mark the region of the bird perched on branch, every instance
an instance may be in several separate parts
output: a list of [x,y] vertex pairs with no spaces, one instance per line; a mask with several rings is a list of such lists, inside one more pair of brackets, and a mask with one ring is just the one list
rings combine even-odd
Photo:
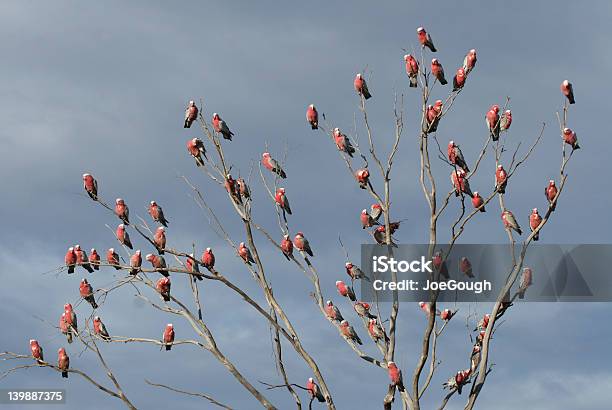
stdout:
[[175,338],[175,332],[172,324],[167,324],[165,329],[163,333],[163,342],[165,346],[165,351],[170,351]]
[[162,255],[164,254],[164,250],[166,247],[166,242],[165,227],[161,226],[157,228],[155,233],[153,237],[153,241],[156,247],[159,254]]
[[194,254],[192,253],[187,256],[185,263],[186,269],[198,280],[202,281],[204,278],[201,274],[199,269],[199,265],[195,258]]
[[206,248],[201,257],[201,262],[204,267],[211,271],[214,269],[215,259],[212,249],[209,247],[207,248]]
[[380,204],[376,203],[371,205],[370,212],[371,217],[376,221],[378,221],[383,212],[382,210],[382,206]]
[[524,295],[526,291],[532,284],[532,269],[528,267],[524,267],[522,273],[521,279],[520,281],[518,295],[519,299],[524,299]]
[[433,58],[431,63],[431,67],[432,73],[436,79],[440,82],[441,85],[445,85],[447,84],[447,80],[445,79],[445,75],[443,67],[437,58]]
[[314,382],[313,378],[309,378],[306,385],[306,389],[308,392],[311,398],[315,398],[321,403],[325,402],[325,399],[322,394],[318,385]]
[[350,262],[346,262],[345,265],[346,274],[350,276],[352,281],[360,279],[370,280],[369,279],[365,274],[359,267],[355,265]]
[[[531,213],[529,218],[530,228],[532,232],[536,230],[542,221],[542,217],[539,215],[538,210],[537,208],[533,208],[532,213]],[[538,241],[539,239],[539,232],[533,236],[533,241]]]
[[453,91],[456,91],[464,87],[466,79],[466,75],[465,71],[463,67],[459,67],[461,68],[458,68],[455,75],[453,79]]
[[132,244],[128,233],[125,228],[125,224],[119,224],[116,230],[116,236],[120,244],[121,244],[129,248],[129,249],[133,249],[133,245]]
[[397,387],[399,391],[403,392],[404,388],[402,374],[401,370],[398,368],[394,362],[391,361],[387,363],[388,376],[391,382],[391,385]]
[[170,301],[170,297],[171,283],[170,278],[166,277],[161,277],[156,283],[156,288],[157,292],[161,295],[162,299],[167,302]]
[[108,264],[113,266],[116,270],[120,270],[121,268],[120,264],[119,255],[115,252],[114,248],[109,248],[106,255],[107,262]]
[[70,359],[63,347],[58,350],[58,363],[57,367],[61,370],[61,374],[62,378],[68,378],[68,371],[70,363]]
[[464,71],[465,69],[465,74],[468,75],[475,66],[477,61],[476,49],[472,49],[470,50],[469,50],[464,59],[463,66]]
[[94,333],[99,336],[102,340],[107,341],[111,341],[111,338],[104,323],[101,320],[99,316],[95,316],[93,321]]
[[361,211],[360,217],[360,221],[363,229],[378,225],[380,225],[380,223],[375,220],[368,212],[366,208]]
[[342,334],[345,338],[354,342],[358,344],[358,345],[362,345],[362,341],[361,340],[352,326],[345,320],[343,320],[340,324],[340,329]]
[[565,143],[571,146],[574,150],[579,149],[580,149],[578,142],[577,136],[575,132],[569,128],[567,128],[567,127],[563,129],[563,138]]
[[311,125],[311,129],[314,130],[318,129],[318,113],[314,105],[315,104],[310,104],[307,109],[306,116],[307,122]]
[[477,191],[473,191],[472,202],[473,206],[475,209],[479,209],[480,212],[486,212],[484,204],[484,200]]
[[368,331],[371,337],[374,341],[375,343],[381,340],[385,340],[388,338],[387,337],[383,328],[382,327],[375,318],[371,318],[368,323]]
[[340,322],[344,320],[339,310],[333,303],[330,299],[326,303],[325,310],[326,314],[329,319],[334,320]]
[[76,254],[74,251],[74,247],[69,247],[67,252],[65,255],[65,265],[67,266],[68,270],[68,274],[70,274],[74,273],[74,271],[76,264]]
[[370,306],[368,303],[359,301],[360,302],[356,302],[353,306],[356,313],[361,317],[370,319],[372,318],[376,318],[376,316],[370,313]]
[[290,215],[292,214],[288,199],[286,195],[286,193],[285,188],[280,187],[282,188],[278,188],[275,194],[275,201],[281,209],[285,212]]
[[134,254],[130,257],[130,264],[131,268],[130,273],[131,275],[135,275],[140,271],[142,264],[141,250],[136,250]]
[[91,199],[96,200],[97,200],[98,186],[97,182],[93,176],[90,174],[86,173],[82,175],[82,176],[84,188]]
[[563,94],[568,100],[570,104],[574,104],[575,102],[574,94],[572,85],[568,80],[564,80],[561,84],[560,88]]
[[366,82],[361,73],[357,73],[355,78],[354,81],[354,87],[356,91],[359,95],[363,96],[365,100],[371,98],[371,93],[370,93]]
[[150,200],[150,204],[148,208],[148,212],[154,221],[159,223],[166,227],[168,226],[168,220],[165,218],[162,207],[157,204],[155,200],[151,201]]
[[445,321],[449,321],[454,315],[454,313],[449,309],[445,309],[440,312],[440,319],[444,320]]
[[290,260],[290,256],[292,256],[293,252],[293,244],[289,236],[290,235],[284,235],[284,236],[280,244],[280,247],[283,254],[287,259],[288,260]]
[[499,138],[500,127],[499,120],[499,107],[497,104],[493,104],[489,110],[486,114],[485,118],[487,127],[489,131],[493,141],[497,141]]
[[437,52],[437,50],[434,45],[431,37],[429,33],[422,27],[418,27],[417,30],[417,34],[420,45],[421,44],[423,48],[425,47],[429,48],[431,52]]
[[556,203],[555,199],[557,195],[558,191],[554,180],[549,180],[549,184],[548,185],[545,189],[545,195],[550,205],[551,211],[554,211],[556,207]]
[[114,211],[115,213],[125,224],[129,224],[129,209],[125,202],[122,198],[118,198],[117,197]]
[[193,122],[197,119],[198,113],[198,108],[193,100],[189,101],[189,102],[185,112],[184,128],[190,128]]
[[243,241],[239,245],[237,252],[239,256],[243,259],[243,261],[249,265],[255,262],[248,247],[247,247]]
[[342,281],[336,281],[336,286],[338,291],[340,295],[344,297],[348,297],[351,301],[355,301],[356,297],[352,287],[348,286]]
[[146,254],[146,260],[150,262],[153,267],[154,268],[161,274],[166,277],[170,276],[169,275],[166,262],[163,256],[150,254]]
[[473,197],[472,191],[471,191],[469,183],[466,172],[462,169],[459,168],[452,171],[450,176],[451,182],[455,190],[455,196],[459,196],[463,193],[471,197]]
[[355,178],[359,184],[360,189],[366,189],[369,183],[369,178],[370,174],[367,168],[361,168],[363,169],[358,169],[355,173]]
[[97,303],[95,301],[92,285],[88,283],[87,279],[83,278],[81,281],[79,286],[80,296],[91,305],[93,309],[97,309],[98,307]]
[[507,187],[508,177],[507,173],[501,164],[500,163],[497,167],[495,175],[496,183],[495,190],[501,194],[505,193],[506,185]]
[[464,256],[460,259],[459,263],[459,267],[461,272],[465,275],[470,278],[474,277],[472,265],[468,258]]
[[40,346],[38,341],[34,339],[32,339],[28,342],[30,343],[30,348],[32,356],[39,364],[44,361],[44,356],[42,347]]
[[79,246],[78,244],[74,246],[74,250],[76,257],[76,264],[79,266],[83,267],[87,272],[92,273],[93,273],[93,268],[92,268],[87,255],[85,251],[81,249],[80,244]]
[[93,269],[97,271],[99,268],[100,263],[101,259],[100,255],[97,252],[95,248],[91,248],[89,257],[90,263]]
[[204,161],[202,157],[206,158],[206,150],[203,143],[201,139],[197,138],[192,139],[187,141],[187,148],[189,153],[195,160],[197,167],[204,166]]
[[410,87],[415,88],[418,84],[418,80],[419,66],[417,61],[411,54],[405,54],[404,59],[406,68],[406,72],[409,78],[409,83]]
[[340,130],[337,126],[332,132],[335,143],[339,151],[347,153],[351,158],[356,151],[352,145],[349,138],[344,134]]
[[457,144],[456,145],[452,139],[448,144],[447,151],[448,159],[452,164],[457,166],[466,172],[469,172],[469,169],[463,155],[461,150]]
[[504,210],[502,213],[501,217],[503,222],[506,229],[510,229],[515,231],[520,235],[522,235],[522,231],[512,212],[508,210]]
[[298,232],[295,236],[293,241],[294,247],[300,251],[300,252],[304,252],[310,256],[313,257],[314,255],[308,241],[302,232]]
[[234,134],[229,128],[227,124],[217,113],[213,113],[212,124],[215,132],[222,134],[223,138],[227,140],[231,141]]
[[278,175],[282,178],[285,179],[287,176],[285,172],[276,160],[272,158],[270,154],[268,152],[264,152],[262,155],[262,159],[261,161],[263,166],[267,169]]
[[500,132],[506,131],[510,128],[512,121],[512,114],[511,110],[505,110],[500,119],[500,123],[499,128],[500,126]]

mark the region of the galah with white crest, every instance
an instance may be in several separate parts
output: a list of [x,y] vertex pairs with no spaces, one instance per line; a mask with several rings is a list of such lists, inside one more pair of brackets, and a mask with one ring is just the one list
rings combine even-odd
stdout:
[[129,249],[133,249],[133,245],[132,244],[128,233],[126,229],[125,230],[125,225],[122,223],[117,226],[116,232],[116,236],[120,244],[121,244],[129,248]]
[[165,346],[165,351],[170,351],[175,338],[175,332],[172,324],[167,324],[164,330],[163,335],[163,342]]
[[425,47],[429,48],[431,52],[437,52],[437,49],[435,47],[431,37],[429,33],[422,27],[418,27],[417,30],[417,34],[419,42],[422,46],[423,48]]
[[315,104],[310,104],[307,109],[306,116],[307,121],[310,125],[312,130],[314,130],[318,129],[318,113],[314,105]]
[[261,162],[264,167],[284,179],[287,177],[286,172],[282,168],[278,162],[274,159],[271,156],[267,151],[262,154],[262,158]]
[[231,141],[234,134],[229,128],[227,124],[217,113],[213,113],[212,124],[215,132],[222,134],[223,138],[227,140]]
[[80,283],[79,288],[80,296],[91,305],[93,309],[97,309],[98,307],[97,303],[95,301],[93,290],[92,286],[91,285],[87,280],[86,278],[83,278]]
[[82,175],[82,176],[84,188],[87,193],[90,197],[92,199],[97,201],[98,186],[97,182],[94,177],[90,174],[86,173]]
[[190,100],[186,109],[185,113],[184,128],[190,128],[193,122],[197,119],[198,113],[198,108],[193,100]]
[[345,338],[354,342],[358,344],[358,345],[362,345],[362,341],[361,340],[352,326],[345,320],[344,320],[340,322],[340,330],[342,334]]
[[371,98],[371,93],[370,93],[366,82],[361,73],[357,73],[355,78],[354,81],[354,87],[356,91],[358,94],[363,96],[365,100]]
[[152,219],[166,227],[168,226],[168,220],[165,218],[162,207],[157,204],[155,200],[151,201],[150,200],[150,204],[148,208],[148,212]]

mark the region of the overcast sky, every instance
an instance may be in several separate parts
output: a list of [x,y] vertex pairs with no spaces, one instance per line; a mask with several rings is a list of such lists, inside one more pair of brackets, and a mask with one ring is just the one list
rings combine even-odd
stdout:
[[[0,11],[0,120],[1,159],[0,244],[1,350],[27,353],[29,338],[39,339],[51,360],[66,340],[53,328],[66,302],[78,300],[78,284],[84,270],[71,277],[46,273],[61,265],[67,247],[76,243],[102,251],[118,244],[109,230],[118,220],[82,194],[82,172],[96,175],[102,197],[111,202],[118,196],[124,197],[134,215],[146,216],[145,207],[152,198],[162,205],[170,222],[168,246],[184,249],[213,247],[224,272],[261,301],[261,293],[248,273],[212,229],[178,175],[191,176],[215,208],[235,241],[244,240],[241,224],[220,188],[197,171],[184,146],[198,131],[181,128],[187,100],[203,98],[205,114],[220,113],[237,135],[225,148],[236,174],[247,175],[266,147],[279,159],[287,148],[287,191],[295,214],[289,219],[293,230],[303,230],[311,242],[325,295],[336,299],[334,281],[344,278],[344,253],[336,240],[340,234],[353,260],[359,259],[359,244],[372,240],[358,225],[359,210],[370,205],[370,197],[357,187],[327,136],[311,131],[304,122],[305,107],[313,102],[332,124],[351,132],[359,104],[351,85],[356,72],[366,69],[373,98],[367,104],[376,142],[384,152],[393,139],[393,92],[405,95],[406,127],[393,174],[393,217],[405,220],[397,238],[404,243],[427,241],[426,205],[418,181],[418,92],[409,88],[402,60],[405,50],[417,51],[416,27],[425,25],[439,49],[438,56],[450,79],[469,48],[478,49],[478,62],[458,100],[437,131],[442,144],[455,139],[470,160],[475,158],[486,135],[483,118],[489,106],[509,98],[514,121],[507,138],[512,149],[520,140],[524,151],[546,122],[543,140],[527,164],[512,179],[506,204],[526,227],[530,208],[546,206],[542,190],[550,178],[558,178],[561,145],[555,113],[564,103],[558,86],[565,77],[574,83],[577,104],[570,110],[569,125],[577,132],[583,149],[573,157],[561,204],[540,236],[543,243],[607,243],[611,226],[607,216],[611,198],[606,165],[610,156],[608,129],[600,124],[609,118],[611,7],[608,2],[428,2],[310,2],[113,2],[5,2]],[[493,340],[492,362],[496,363],[479,401],[480,408],[599,409],[610,406],[612,377],[607,357],[612,335],[606,321],[610,304],[556,304],[534,303],[515,306]],[[387,374],[357,358],[313,304],[308,280],[260,236],[257,240],[276,294],[326,376],[339,408],[379,408],[386,389]],[[210,394],[232,407],[253,408],[252,398],[208,353],[181,346],[166,354],[154,346],[112,344],[102,350],[130,398],[140,408],[155,408],[163,401],[182,409],[207,407],[206,402],[145,386],[144,378]],[[222,350],[252,382],[281,383],[273,362],[268,327],[249,306],[215,283],[203,283],[204,314]],[[99,312],[112,334],[158,338],[169,318],[134,300],[133,289],[124,288],[111,296]],[[0,387],[67,388],[68,409],[79,409],[87,398],[95,409],[117,408],[119,403],[72,374],[67,382],[48,369],[31,369],[0,380]],[[442,382],[464,365],[471,345],[464,318],[470,308],[482,314],[488,306],[461,306],[461,314],[440,341],[440,368],[425,399],[425,409],[440,403]],[[415,304],[403,303],[400,309],[398,365],[411,374],[425,319]],[[505,242],[498,211],[492,202],[490,210],[469,227],[461,241],[468,243]],[[254,172],[254,218],[280,237],[273,209]],[[72,365],[106,381],[95,358],[74,344],[68,347]],[[287,346],[285,359],[291,381],[303,385],[311,373]],[[491,190],[494,161],[488,157],[470,184],[484,192]],[[87,277],[95,288],[106,286],[119,276],[105,269]],[[290,397],[281,389],[265,393],[280,408],[290,408]],[[448,189],[448,169],[437,159],[435,172],[443,193]],[[195,337],[188,324],[173,317],[178,339]],[[454,201],[440,225],[447,226],[461,207]],[[172,292],[188,297],[186,284],[176,280]],[[432,98],[443,98],[450,88],[435,87]],[[132,234],[136,246],[150,253],[150,246]],[[462,408],[465,400],[455,397],[447,408]],[[84,319],[92,310],[81,304],[76,313]],[[366,144],[362,121],[358,120],[358,137]],[[347,302],[336,300],[350,318]]]

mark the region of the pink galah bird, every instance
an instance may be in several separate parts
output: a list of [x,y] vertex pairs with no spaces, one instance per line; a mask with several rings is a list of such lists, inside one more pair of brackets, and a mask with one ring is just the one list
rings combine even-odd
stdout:
[[159,223],[166,227],[168,226],[168,220],[165,218],[164,213],[162,207],[157,204],[155,200],[151,201],[150,200],[150,204],[148,208],[148,212],[154,221]]
[[318,113],[314,105],[315,104],[310,104],[307,109],[306,116],[307,121],[310,125],[312,130],[314,130],[318,129]]
[[130,265],[131,269],[130,272],[131,275],[135,275],[141,270],[142,264],[142,259],[141,252],[140,250],[136,250],[134,254],[130,257]]
[[197,119],[198,113],[198,108],[193,100],[189,101],[189,102],[185,112],[184,128],[190,128],[193,122]]
[[64,348],[63,347],[58,350],[58,362],[57,366],[61,373],[62,378],[68,378],[68,372],[70,365],[70,360]]
[[370,174],[367,168],[361,168],[363,169],[358,169],[355,173],[355,178],[359,184],[360,188],[362,189],[366,189],[369,183],[369,178]]
[[129,224],[129,209],[125,202],[122,198],[117,198],[115,203],[115,207],[114,211],[117,216],[126,224]]
[[388,375],[392,386],[397,387],[399,391],[403,392],[405,388],[404,388],[401,369],[399,369],[393,361],[387,362]]
[[278,206],[285,212],[290,215],[292,214],[288,199],[286,195],[286,194],[285,188],[281,188],[283,187],[277,189],[275,196],[275,201]]
[[64,311],[61,316],[59,320],[59,328],[62,334],[66,335],[67,341],[68,343],[72,343],[73,339],[72,336],[72,332],[66,320],[66,314]]
[[250,199],[251,195],[250,190],[245,180],[241,177],[239,177],[236,181],[238,191],[241,197],[245,199]]
[[166,241],[165,228],[162,226],[157,228],[153,237],[153,241],[157,249],[159,254],[162,255],[164,254],[164,250],[166,247]]
[[371,337],[374,341],[376,343],[381,340],[386,340],[386,335],[384,329],[380,325],[376,319],[373,318],[369,320],[368,327],[368,331]]
[[351,301],[355,301],[356,297],[352,287],[348,286],[342,281],[336,281],[336,286],[338,291],[340,295],[344,297],[348,297]]
[[548,200],[551,211],[554,211],[556,207],[556,198],[558,191],[554,180],[549,180],[549,183],[545,189],[545,195],[547,200]]
[[97,309],[98,307],[97,303],[95,301],[92,285],[86,280],[88,279],[83,278],[80,283],[79,288],[80,296],[91,305],[93,309]]
[[309,378],[306,385],[306,389],[312,399],[316,399],[321,403],[325,402],[325,399],[320,390],[319,386],[314,382],[313,378]]
[[469,169],[460,148],[452,139],[448,144],[447,151],[448,158],[451,164],[455,165],[464,170],[466,173],[469,172]]
[[475,67],[477,61],[477,57],[476,50],[474,49],[470,49],[472,50],[469,50],[464,59],[463,65],[463,69],[465,70],[466,75],[470,73],[473,68]]
[[97,182],[94,177],[90,174],[86,173],[82,175],[82,176],[84,188],[87,193],[90,197],[91,199],[96,200],[97,200],[98,188]]
[[40,363],[44,362],[44,357],[43,350],[38,341],[34,339],[29,340],[30,345],[30,349],[32,357],[40,364]]
[[366,82],[361,73],[357,73],[355,78],[354,81],[354,87],[357,93],[361,96],[366,100],[370,98],[371,98],[371,93],[370,93]]
[[370,214],[373,219],[377,221],[378,221],[383,212],[382,210],[382,206],[380,204],[376,203],[374,204],[372,204],[370,208]]
[[231,141],[234,134],[229,128],[227,124],[217,113],[213,113],[212,123],[214,131],[222,135],[224,139]]
[[189,153],[195,160],[197,166],[199,167],[204,166],[204,161],[202,157],[206,158],[206,150],[203,143],[201,139],[197,138],[192,139],[187,141],[187,148]]
[[326,315],[330,320],[332,320],[340,322],[344,320],[339,310],[333,303],[330,299],[326,303],[325,309]]
[[436,132],[438,124],[442,114],[443,104],[441,100],[437,100],[434,105],[427,105],[425,115],[425,120],[423,123],[423,132],[428,133]]
[[347,153],[351,158],[356,151],[352,145],[349,138],[344,134],[340,130],[337,126],[332,132],[335,143],[339,151]]
[[74,273],[74,271],[76,264],[76,254],[74,251],[74,247],[69,247],[68,250],[65,255],[65,265],[66,265],[68,269],[68,273],[70,274]]
[[440,312],[440,319],[444,320],[445,321],[449,321],[454,315],[453,311],[449,309],[445,309]]
[[522,235],[522,231],[519,225],[511,211],[507,210],[504,210],[501,215],[502,220],[506,229],[515,231],[520,235]]
[[569,128],[568,129],[567,127],[563,129],[563,138],[565,143],[571,146],[574,150],[579,149],[580,149],[577,136],[575,132]]
[[356,302],[353,306],[356,313],[361,317],[370,319],[372,318],[376,318],[376,316],[370,313],[370,306],[369,304],[365,302],[359,301],[360,302]]
[[116,270],[120,270],[121,268],[120,264],[119,255],[115,252],[114,248],[109,248],[106,255],[107,262],[108,264],[113,266]]
[[351,279],[352,281],[360,279],[364,279],[369,280],[369,279],[365,274],[359,267],[355,265],[350,262],[346,262],[345,264],[345,268],[347,275],[352,278]]
[[168,277],[169,275],[166,262],[163,256],[159,255],[147,254],[145,258],[146,260],[150,262],[153,268],[165,277]]
[[478,330],[483,331],[487,329],[490,319],[490,314],[485,314],[479,321],[475,330]]
[[202,265],[210,271],[212,272],[214,271],[215,257],[211,248],[209,247],[207,248],[206,248],[201,257],[201,261]]
[[81,248],[78,244],[74,246],[74,250],[76,257],[76,263],[77,265],[82,267],[87,271],[90,273],[93,273],[93,268],[92,268],[88,258],[87,253],[83,250]]
[[[386,241],[386,225],[382,225],[374,229],[371,233],[377,244],[383,245],[387,244]],[[390,222],[390,231],[391,235],[392,235],[399,226],[399,222]],[[396,246],[394,241],[392,236],[389,245]]]
[[380,223],[375,220],[368,212],[366,208],[361,211],[360,217],[360,221],[363,229],[378,225],[380,225]]
[[91,265],[94,270],[99,270],[101,259],[100,255],[98,254],[96,249],[94,248],[93,247],[90,251],[89,259]]
[[443,384],[444,388],[448,388],[450,390],[456,390],[460,395],[463,387],[469,378],[471,372],[468,368],[467,370],[459,371],[446,382]]
[[411,54],[405,54],[404,57],[406,72],[409,78],[410,82],[409,81],[410,87],[415,88],[418,84],[418,80],[419,66],[417,61]]
[[437,58],[433,58],[431,63],[431,67],[432,73],[436,79],[440,82],[441,85],[445,85],[447,84],[447,80],[445,79],[445,75],[443,67]]
[[467,257],[464,256],[460,259],[459,264],[459,268],[461,272],[465,275],[470,278],[474,277],[472,265],[470,261]]
[[309,244],[308,240],[307,240],[302,232],[298,232],[295,236],[293,242],[295,248],[301,252],[305,252],[307,254],[312,257],[314,256],[313,252]]
[[119,224],[116,230],[116,236],[120,244],[121,244],[129,248],[129,249],[133,249],[133,245],[132,244],[128,233],[126,229],[124,224]]
[[529,267],[524,267],[522,273],[521,279],[520,281],[518,295],[519,299],[524,299],[524,295],[526,291],[532,284],[532,279],[533,281],[532,274],[533,276],[532,269]]
[[463,88],[465,84],[466,78],[466,74],[464,68],[460,67],[461,68],[458,68],[455,75],[453,79],[453,91],[456,91]]
[[510,128],[512,121],[512,114],[511,110],[505,110],[500,119],[500,132],[506,131]]
[[195,257],[194,253],[192,253],[187,256],[185,263],[185,266],[187,270],[191,273],[194,278],[201,281],[205,278],[203,276],[200,272],[199,265]]
[[264,167],[284,179],[288,176],[277,161],[271,157],[271,155],[267,152],[262,153],[262,158],[261,162]]
[[161,295],[162,299],[167,302],[171,300],[170,296],[171,284],[170,278],[166,277],[161,277],[156,283],[156,288],[157,292]]
[[477,191],[473,191],[472,202],[473,206],[475,209],[479,209],[480,212],[486,212],[484,204],[484,200]]
[[94,331],[95,335],[99,336],[102,340],[107,341],[111,341],[111,338],[104,323],[102,321],[99,316],[95,316],[94,319],[93,323]]
[[472,373],[476,371],[478,368],[480,363],[481,357],[481,347],[479,344],[475,344],[473,347],[470,360],[470,369]]
[[420,301],[419,304],[420,309],[428,315],[430,314],[431,310],[430,304],[427,302]]
[[167,324],[163,333],[163,342],[166,351],[170,351],[175,338],[175,332],[172,324]]
[[[530,228],[532,232],[536,230],[539,226],[542,221],[542,217],[539,215],[538,210],[537,208],[533,208],[531,215],[530,213],[529,222]],[[534,242],[539,240],[539,232],[537,232],[533,237]]]
[[418,27],[417,30],[417,34],[419,42],[422,46],[423,48],[425,47],[429,48],[431,52],[437,52],[437,50],[434,45],[431,37],[423,27]]
[[458,169],[451,171],[450,177],[452,185],[455,189],[455,196],[459,196],[463,193],[473,198],[473,194],[470,187],[466,172],[462,169],[458,168]]
[[236,182],[233,178],[231,174],[227,173],[225,179],[224,186],[226,190],[235,200],[239,200],[240,199],[240,195],[238,187]]
[[495,175],[496,184],[495,188],[497,192],[498,192],[504,195],[508,180],[508,175],[504,168],[503,169],[503,165],[499,164],[497,167]]
[[283,254],[287,259],[288,260],[290,260],[290,256],[294,255],[293,254],[293,244],[289,236],[290,235],[284,235],[284,236],[280,244],[280,247]]
[[345,338],[354,342],[358,344],[358,345],[362,345],[362,341],[361,340],[352,326],[345,320],[344,320],[340,322],[340,330],[342,334]]
[[500,127],[499,120],[499,107],[497,104],[493,104],[485,116],[486,124],[493,141],[497,141],[499,138]]
[[568,100],[570,104],[574,104],[575,102],[574,94],[572,85],[568,80],[564,80],[561,84],[560,89],[563,94]]
[[249,249],[245,244],[244,242],[241,242],[238,247],[237,253],[243,260],[243,261],[249,265],[255,262]]

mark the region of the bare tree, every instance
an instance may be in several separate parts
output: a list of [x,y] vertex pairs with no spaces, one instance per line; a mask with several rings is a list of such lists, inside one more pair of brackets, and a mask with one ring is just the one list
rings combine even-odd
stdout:
[[[291,209],[279,182],[286,177],[284,161],[273,160],[274,155],[266,154],[257,169],[262,185],[278,215],[273,228],[255,220],[252,213],[253,167],[239,169],[225,153],[224,145],[230,143],[233,134],[217,114],[210,124],[206,119],[204,102],[200,100],[198,105],[192,101],[187,108],[185,126],[200,124],[203,139],[189,140],[188,148],[197,166],[210,181],[210,185],[202,189],[186,176],[181,177],[192,192],[195,203],[208,217],[212,229],[234,250],[261,291],[265,305],[233,282],[213,260],[213,250],[207,249],[200,258],[192,251],[167,248],[158,228],[153,230],[144,219],[131,220],[119,200],[114,207],[104,200],[93,177],[86,173],[85,189],[93,201],[121,219],[127,230],[141,237],[160,255],[148,254],[144,265],[139,253],[132,251],[122,232],[116,235],[126,254],[125,260],[112,251],[104,261],[87,260],[77,253],[61,270],[88,266],[125,271],[126,275],[107,288],[80,292],[83,298],[103,306],[108,294],[120,288],[131,286],[136,290],[135,297],[147,303],[151,308],[180,318],[193,329],[196,339],[174,340],[173,333],[160,340],[103,333],[92,312],[80,332],[68,322],[67,329],[59,327],[69,338],[74,334],[85,349],[95,353],[115,389],[106,387],[73,366],[67,371],[79,375],[104,392],[121,400],[128,408],[136,408],[125,394],[98,347],[98,343],[149,343],[165,348],[191,345],[208,352],[266,409],[277,408],[266,396],[266,390],[285,388],[299,410],[303,407],[305,391],[309,409],[319,400],[330,409],[335,408],[332,391],[313,354],[307,350],[284,307],[280,304],[270,283],[260,249],[266,246],[276,249],[310,281],[309,291],[322,317],[338,330],[340,337],[357,357],[381,370],[376,377],[390,377],[391,384],[381,393],[383,408],[391,408],[398,392],[403,408],[420,409],[422,399],[439,367],[437,343],[456,311],[439,308],[437,291],[421,306],[428,314],[414,371],[396,372],[394,361],[397,355],[397,326],[400,309],[398,290],[393,292],[388,314],[384,314],[375,291],[374,315],[369,312],[370,306],[355,300],[353,287],[361,278],[359,268],[351,264],[346,249],[347,269],[352,282],[340,286],[356,315],[350,321],[360,324],[377,350],[377,355],[369,355],[360,346],[365,343],[332,302],[328,303],[306,237],[291,228]],[[432,90],[443,83],[437,60],[428,70],[425,47],[436,50],[425,33],[419,62],[409,54],[405,58],[411,87],[421,92],[421,120],[416,130],[420,161],[419,181],[429,210],[428,259],[438,255],[443,263],[448,254],[439,256],[438,222],[452,201],[459,201],[460,211],[449,228],[451,238],[447,244],[451,249],[464,232],[469,222],[480,217],[480,211],[497,196],[501,213],[508,211],[505,204],[505,188],[516,171],[525,164],[541,140],[545,130],[544,124],[527,149],[521,153],[520,143],[510,151],[505,133],[511,125],[510,99],[506,98],[501,114],[498,105],[487,118],[488,126],[481,150],[471,163],[452,146],[444,153],[436,136],[437,129],[460,95],[476,64],[475,51],[471,50],[455,76],[452,89],[444,100],[431,101]],[[362,222],[371,231],[374,242],[388,250],[395,245],[392,234],[399,228],[397,206],[393,209],[391,176],[405,129],[403,93],[395,96],[393,111],[395,120],[393,141],[386,155],[377,148],[375,135],[367,109],[371,95],[363,72],[354,79],[361,125],[348,134],[334,126],[333,120],[319,115],[313,105],[308,108],[308,120],[313,128],[327,136],[336,147],[350,175],[373,201],[380,214],[364,212]],[[454,395],[469,385],[469,394],[465,409],[472,409],[491,371],[489,355],[491,340],[501,317],[507,315],[517,295],[527,289],[515,286],[524,265],[527,248],[550,219],[568,178],[566,167],[577,146],[567,135],[568,107],[567,101],[558,115],[562,146],[559,182],[556,193],[549,199],[548,209],[517,249],[517,240],[510,223],[500,223],[500,229],[506,229],[512,258],[506,281],[490,313],[479,324],[474,344],[465,354],[467,369],[453,369],[439,408],[444,408]],[[204,307],[199,295],[200,280],[226,287],[253,309],[270,328],[275,362],[282,384],[250,381],[224,353],[202,315]],[[489,154],[494,156],[496,169],[504,159],[509,165],[502,184],[497,180],[493,189],[482,197],[470,191],[469,182],[476,173],[482,171],[481,161]],[[233,238],[225,227],[226,223],[206,200],[207,195],[225,193],[244,230],[243,239]],[[283,361],[289,347],[314,376],[303,384],[294,382]],[[169,280],[161,283],[152,279],[159,273],[172,277],[173,284],[181,277],[191,290],[191,300],[181,300],[172,293]],[[216,406],[230,408],[206,393],[193,392],[147,380],[149,385],[204,399]],[[452,183],[440,193],[439,181],[434,178],[433,166],[448,168]],[[47,361],[39,360],[35,363],[9,368],[2,377],[20,369],[35,367],[61,369]],[[30,355],[5,352],[0,357],[3,361],[31,359]],[[150,212],[155,221],[164,225],[168,222],[158,209]],[[151,291],[161,294],[162,302],[153,301],[145,295]],[[366,142],[360,145],[356,130],[363,126]],[[440,280],[440,271],[436,270],[429,279]],[[249,177],[234,179],[241,172]]]

